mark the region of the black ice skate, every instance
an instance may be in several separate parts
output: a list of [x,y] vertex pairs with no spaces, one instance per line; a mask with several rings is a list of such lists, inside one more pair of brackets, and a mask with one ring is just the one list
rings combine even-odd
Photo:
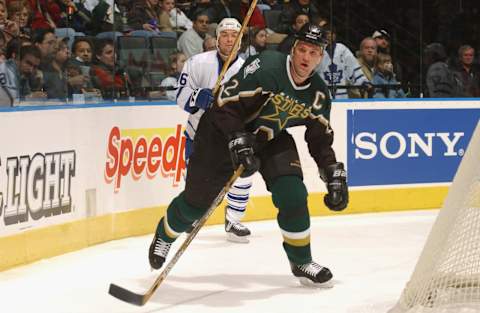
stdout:
[[332,287],[331,280],[333,276],[329,269],[318,264],[312,261],[312,262],[306,264],[298,265],[290,262],[291,269],[293,274],[298,278],[301,284],[306,286],[313,287]]
[[251,234],[250,230],[242,224],[241,223],[231,222],[226,219],[225,222],[225,230],[227,233],[227,240],[230,241],[240,243],[248,243],[249,241],[247,237]]
[[160,269],[164,263],[165,261],[171,246],[171,243],[164,242],[156,233],[149,248],[149,261],[152,268],[153,269]]

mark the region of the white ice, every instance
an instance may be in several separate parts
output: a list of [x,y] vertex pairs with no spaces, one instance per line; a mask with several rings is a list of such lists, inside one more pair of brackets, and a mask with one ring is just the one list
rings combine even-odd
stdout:
[[[334,287],[329,289],[311,289],[301,286],[296,278],[291,274],[286,256],[281,245],[282,240],[276,221],[246,223],[252,232],[250,244],[238,244],[227,242],[222,226],[204,227],[147,304],[141,308],[120,301],[108,294],[109,283],[113,282],[133,291],[144,292],[157,277],[158,272],[151,272],[147,261],[147,250],[151,239],[151,235],[114,241],[6,271],[0,273],[0,312],[9,313],[84,313],[133,313],[137,312],[148,313],[200,313],[204,312],[241,313],[263,312],[268,313],[385,313],[397,300],[415,265],[438,211],[422,211],[318,217],[312,219],[311,234],[313,257],[319,263],[330,268],[334,275]],[[176,250],[174,245],[171,254]],[[176,244],[182,241],[182,236]]]

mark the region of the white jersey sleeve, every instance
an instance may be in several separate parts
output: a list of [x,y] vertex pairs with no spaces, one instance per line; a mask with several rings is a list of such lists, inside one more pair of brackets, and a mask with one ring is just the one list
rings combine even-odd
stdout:
[[19,96],[19,91],[17,85],[17,76],[15,67],[16,67],[13,60],[0,63],[0,107],[12,106],[14,102]]
[[[177,92],[176,101],[178,106],[190,114],[186,127],[186,134],[188,138],[193,140],[200,118],[205,111],[202,109],[197,109],[195,105],[195,101],[199,90],[203,88],[213,89],[218,78],[222,66],[222,62],[219,58],[216,51],[209,51],[195,55],[187,60],[177,82]],[[238,57],[232,63],[224,76],[222,83],[228,80],[239,71],[244,62],[242,58]]]

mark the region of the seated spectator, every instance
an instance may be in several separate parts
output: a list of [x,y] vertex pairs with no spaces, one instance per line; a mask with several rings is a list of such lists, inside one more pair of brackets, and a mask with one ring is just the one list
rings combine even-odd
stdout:
[[276,31],[278,33],[289,34],[293,32],[292,26],[294,23],[295,17],[302,13],[309,15],[309,20],[312,21],[319,15],[319,10],[311,0],[292,0],[287,4],[285,5],[283,10],[279,17],[279,21]]
[[[20,47],[17,58],[10,58],[4,63],[0,64],[0,72],[4,73],[7,78],[5,86],[14,100],[23,99],[41,99],[46,98],[46,94],[38,86],[36,71],[40,63],[41,54],[38,48],[32,45]],[[37,82],[33,86],[32,82]]]
[[282,6],[283,0],[281,4],[278,0],[264,0],[262,1],[261,1],[263,5],[267,5],[270,10],[279,10],[279,11],[283,10],[283,4]]
[[251,56],[256,55],[260,53],[266,49],[267,35],[266,29],[264,28],[250,27],[248,33],[248,35],[243,37],[244,41],[246,47],[244,47],[239,55],[241,58],[246,59]]
[[[99,1],[92,1],[88,5],[86,1],[84,4],[87,10],[91,11],[92,17],[91,21],[92,29],[92,34],[96,34],[106,32],[123,31],[123,20],[119,9],[113,0],[101,0]],[[90,8],[94,5],[93,9]]]
[[208,30],[209,20],[208,16],[204,13],[199,13],[194,19],[192,28],[184,32],[180,37],[177,43],[178,50],[182,52],[189,58],[194,55],[203,52],[203,42],[207,35]]
[[446,63],[447,57],[445,49],[441,43],[431,43],[424,49],[424,63],[428,68],[426,78],[427,93],[430,98],[444,98],[459,97],[463,96],[463,87],[458,79]]
[[74,64],[78,65],[84,74],[89,72],[92,60],[93,50],[91,41],[85,37],[77,37],[72,45],[72,52],[73,56],[72,61]]
[[90,76],[92,81],[93,87],[100,90],[104,99],[110,99],[129,96],[129,80],[125,71],[120,68],[115,68],[115,61],[116,57],[115,52],[115,46],[113,41],[109,39],[101,39],[95,45],[95,61],[90,70]]
[[459,64],[454,68],[454,72],[460,81],[463,87],[463,95],[466,97],[480,97],[480,70],[476,64],[474,64],[474,60],[475,52],[474,48],[468,45],[464,45],[459,48],[458,52]]
[[58,0],[57,2],[61,10],[60,20],[57,23],[57,27],[67,28],[71,28],[78,32],[86,34],[90,34],[92,33],[91,29],[92,15],[90,11],[86,9],[82,1],[75,2],[72,0]]
[[371,37],[367,37],[362,40],[360,46],[360,50],[358,51],[357,58],[358,61],[361,66],[362,71],[366,78],[371,82],[373,78],[373,73],[375,65],[377,54],[377,48],[376,41]]
[[14,1],[9,2],[7,8],[8,14],[11,20],[17,23],[19,28],[19,36],[29,39],[31,38],[31,29],[29,23],[29,18],[31,13],[31,9],[30,4],[27,0],[20,0]]
[[283,40],[279,45],[277,49],[277,50],[282,52],[286,54],[289,54],[294,43],[296,38],[295,37],[296,33],[307,23],[309,23],[309,18],[307,14],[303,13],[300,13],[295,17],[294,22],[291,26],[291,27],[293,31],[286,37]]
[[331,92],[334,99],[343,99],[348,98],[348,93],[345,86],[361,86],[367,88],[371,88],[370,82],[368,80],[363,74],[360,66],[353,54],[345,45],[336,41],[336,35],[334,31],[327,31],[328,44],[326,46],[323,58],[317,70],[317,71],[329,87],[331,87]]
[[61,10],[59,6],[56,1],[44,0],[29,0],[32,11],[31,19],[30,24],[32,31],[40,29],[45,29],[56,28],[56,22],[60,21]]
[[175,0],[161,0],[161,7],[163,12],[168,15],[170,23],[175,31],[179,31],[183,32],[184,31],[192,28],[193,24],[191,20],[187,17],[183,11],[175,7]]
[[216,38],[214,37],[208,36],[204,39],[203,44],[203,52],[214,50],[216,50]]
[[161,17],[162,11],[159,0],[137,0],[132,7],[128,14],[128,20],[129,26],[136,30],[143,30],[156,33],[161,32],[172,32],[173,28],[170,22],[168,15]]
[[170,57],[170,63],[169,76],[162,80],[160,86],[169,88],[169,90],[166,90],[166,96],[168,100],[175,101],[176,99],[176,95],[177,91],[173,89],[177,85],[177,81],[182,70],[185,62],[187,58],[184,54],[180,52],[175,52]]
[[[265,20],[262,13],[256,6],[251,16],[249,21],[248,26],[255,27],[260,29],[264,29],[266,27]],[[241,20],[243,20],[250,7],[250,3],[249,0],[241,0],[240,9],[240,16]]]
[[209,22],[215,24],[220,22],[223,18],[227,17],[231,17],[240,16],[231,13],[231,6],[229,1],[225,0],[197,0],[193,2],[193,5],[190,10],[189,15],[192,21],[193,21],[197,15],[201,13],[207,15],[209,19]]
[[35,31],[33,39],[33,43],[38,47],[41,53],[42,66],[49,63],[53,58],[56,51],[57,38],[55,34],[53,29],[40,29]]
[[[375,41],[377,45],[377,49],[378,53],[381,53],[388,54],[392,55],[391,50],[391,37],[389,33],[384,29],[379,29],[381,30],[376,30],[372,35],[372,37]],[[393,62],[394,68],[393,70],[397,79],[400,81],[402,80],[402,69],[399,63],[394,60]]]
[[373,86],[380,85],[384,85],[378,88],[375,88],[374,94],[374,98],[405,98],[405,94],[399,85],[397,81],[393,72],[393,66],[391,56],[387,54],[380,53],[377,56],[375,64],[375,68],[374,75],[372,80]]

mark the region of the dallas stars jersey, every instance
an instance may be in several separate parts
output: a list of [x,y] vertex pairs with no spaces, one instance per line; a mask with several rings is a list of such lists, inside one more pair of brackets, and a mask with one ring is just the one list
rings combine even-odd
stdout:
[[274,51],[266,51],[261,54],[250,57],[235,76],[222,86],[215,105],[212,111],[213,121],[218,128],[227,136],[237,131],[247,130],[256,134],[260,143],[271,140],[287,128],[302,125],[306,125],[305,139],[308,144],[310,152],[320,168],[336,161],[334,152],[331,146],[333,139],[333,132],[329,123],[331,104],[329,94],[325,84],[318,74],[314,74],[305,85],[299,86],[295,84],[290,72],[290,56]]

